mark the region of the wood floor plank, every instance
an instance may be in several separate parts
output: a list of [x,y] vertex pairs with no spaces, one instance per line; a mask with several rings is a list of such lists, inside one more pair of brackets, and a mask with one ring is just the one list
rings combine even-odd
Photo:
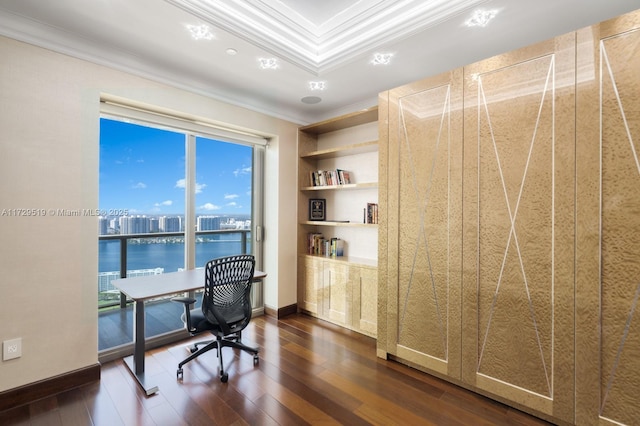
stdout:
[[0,424],[2,425],[25,426],[30,425],[30,409],[28,404],[23,406],[0,412]]
[[[382,418],[395,418],[401,424],[414,425],[424,423],[425,419],[415,414],[407,408],[397,404],[383,397],[377,393],[349,380],[338,374],[332,371],[327,370],[321,374],[322,378],[336,387],[346,392],[357,396],[364,406],[374,407]],[[438,415],[437,420],[440,420]]]
[[433,388],[422,386],[421,382],[413,383],[404,379],[404,374],[390,374],[384,369],[379,370],[371,368],[347,360],[338,365],[335,372],[345,379],[366,389],[374,389],[377,395],[392,403],[404,407],[413,413],[425,418],[431,418],[439,420],[444,412],[448,418],[457,420],[462,424],[493,424],[483,420],[483,418],[470,411],[466,410],[462,407],[442,399],[445,392],[440,391],[430,392]]
[[259,363],[254,364],[252,355],[225,347],[223,355],[225,368],[229,375],[227,384],[220,381],[216,352],[211,351],[186,364],[182,380],[176,378],[177,364],[189,355],[188,346],[200,338],[192,338],[149,351],[146,358],[146,374],[161,390],[157,393],[147,397],[121,359],[102,365],[101,381],[0,413],[0,425],[127,426],[154,425],[230,425],[350,425],[485,425],[538,426],[550,424],[542,420],[399,363],[378,358],[374,339],[305,315],[295,314],[280,320],[262,316],[254,318],[242,336],[260,346]]
[[[298,382],[294,383],[295,380],[285,376],[281,371],[276,372],[276,369],[265,368],[260,370],[264,372],[271,379],[268,386],[269,390],[268,396],[274,399],[287,408],[289,412],[293,413],[300,418],[313,424],[334,424],[333,419],[326,413],[314,406],[312,402],[301,394],[303,386]],[[275,378],[270,375],[275,373]]]
[[60,416],[63,425],[72,426],[83,426],[91,424],[91,418],[85,404],[83,396],[84,388],[76,388],[62,393],[57,396]]
[[88,410],[93,423],[96,426],[119,426],[124,424],[118,413],[116,408],[106,388],[106,382],[102,377],[100,383],[95,386],[88,386],[84,396],[85,404]]
[[122,420],[126,424],[134,424],[142,426],[153,426],[155,423],[145,408],[140,402],[136,390],[131,388],[129,379],[123,376],[116,365],[112,365],[103,369],[101,375],[107,391]]
[[283,405],[276,399],[267,394],[266,394],[257,401],[258,406],[271,418],[279,425],[286,426],[299,426],[310,425],[310,423],[299,417],[287,407]]

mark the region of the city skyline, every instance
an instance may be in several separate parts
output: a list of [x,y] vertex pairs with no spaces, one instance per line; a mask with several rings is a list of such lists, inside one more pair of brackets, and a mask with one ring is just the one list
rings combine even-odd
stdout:
[[[156,233],[161,232],[180,232],[184,231],[184,215],[134,215],[114,216],[99,216],[99,235],[126,234]],[[243,229],[251,229],[251,216],[243,214],[230,215],[226,214],[214,215],[206,214],[204,215],[196,215],[196,231],[224,230]]]
[[[109,119],[101,117],[100,144],[99,206],[101,211],[126,211],[128,215],[183,215],[185,211],[185,135],[178,132]],[[202,137],[196,137],[196,185],[195,202],[197,215],[251,215],[252,148],[244,145],[218,141]]]

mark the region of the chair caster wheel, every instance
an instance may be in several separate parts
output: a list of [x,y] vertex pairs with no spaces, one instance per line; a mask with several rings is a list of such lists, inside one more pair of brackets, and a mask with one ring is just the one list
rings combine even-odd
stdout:
[[228,381],[228,375],[229,374],[225,373],[221,375],[220,379],[222,383],[227,383]]
[[181,368],[180,367],[177,371],[177,379],[179,380],[183,379],[183,369]]
[[259,358],[257,354],[255,356],[254,354],[253,361],[254,365],[260,364],[259,363]]
[[193,347],[189,348],[190,353],[192,354],[196,352],[197,352],[198,349],[197,346],[194,345]]

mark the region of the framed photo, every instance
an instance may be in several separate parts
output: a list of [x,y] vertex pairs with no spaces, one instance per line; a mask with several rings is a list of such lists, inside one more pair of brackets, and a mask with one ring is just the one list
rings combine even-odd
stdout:
[[309,221],[322,221],[326,220],[326,199],[309,199]]

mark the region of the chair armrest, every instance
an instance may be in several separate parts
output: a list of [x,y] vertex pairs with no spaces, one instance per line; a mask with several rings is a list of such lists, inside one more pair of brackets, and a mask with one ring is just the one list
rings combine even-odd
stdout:
[[187,305],[192,304],[196,302],[196,300],[195,298],[187,297],[175,297],[170,300],[173,301],[186,304]]
[[196,299],[188,297],[175,297],[171,299],[171,301],[183,303],[185,311],[185,319],[187,329],[190,333],[196,330],[191,325],[190,305],[196,303]]

